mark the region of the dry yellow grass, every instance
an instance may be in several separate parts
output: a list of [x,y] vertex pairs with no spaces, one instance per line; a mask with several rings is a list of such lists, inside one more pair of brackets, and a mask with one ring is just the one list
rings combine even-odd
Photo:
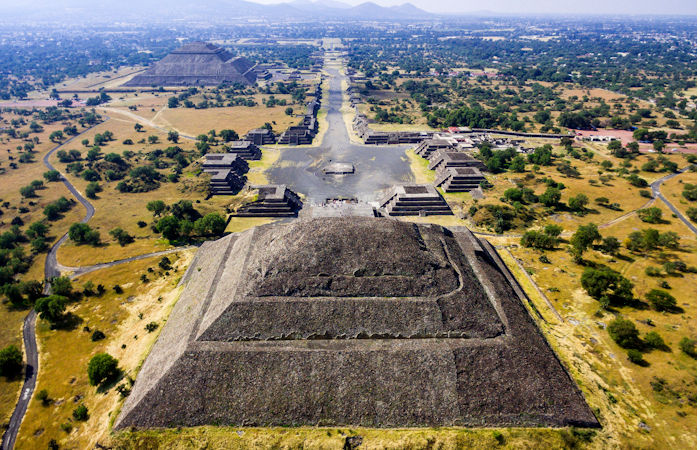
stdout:
[[430,448],[436,448],[448,450],[468,448],[499,448],[498,438],[502,439],[507,448],[519,448],[562,449],[579,442],[569,430],[526,429],[480,429],[446,428],[397,429],[303,427],[295,428],[271,428],[196,427],[179,430],[155,430],[131,433],[125,432],[114,435],[109,443],[119,449],[163,448],[176,449],[205,448],[247,449],[252,448],[283,448],[326,449],[343,448],[348,436],[362,436],[362,449],[389,449],[414,450]]
[[[678,351],[678,343],[683,336],[696,337],[697,279],[696,274],[686,274],[682,277],[663,277],[671,287],[669,292],[676,297],[684,312],[677,314],[660,313],[649,309],[617,308],[618,312],[635,322],[642,335],[651,331],[659,333],[670,348],[672,352],[654,351],[643,355],[649,367],[640,367],[629,362],[625,351],[613,343],[601,326],[614,318],[612,313],[599,310],[599,304],[584,293],[580,286],[580,275],[585,267],[574,264],[564,249],[546,253],[552,264],[544,264],[539,261],[540,252],[517,247],[513,252],[533,274],[534,278],[567,322],[545,329],[552,344],[569,364],[574,366],[574,377],[584,389],[590,404],[600,407],[606,430],[612,430],[618,442],[634,442],[641,447],[694,447],[696,443],[696,408],[693,400],[696,394],[696,361]],[[643,270],[648,266],[660,266],[663,261],[660,251],[641,255],[634,255],[623,249],[620,257],[612,258],[596,252],[588,252],[583,256],[589,261],[606,265],[628,277],[635,285],[634,294],[641,299],[648,290],[658,287],[659,279],[647,276]],[[696,265],[696,238],[676,219],[671,219],[669,210],[657,203],[671,223],[660,225],[644,224],[635,215],[600,232],[605,236],[614,236],[623,241],[630,232],[645,228],[655,228],[661,231],[675,231],[682,236],[682,251],[664,251],[670,259],[678,258],[690,265]],[[678,397],[668,393],[654,393],[651,384],[655,377],[664,378]],[[639,427],[641,421],[652,428],[648,433]],[[651,319],[653,326],[647,325],[647,319]],[[521,284],[527,285],[521,276]]]
[[[45,448],[50,439],[56,439],[64,448],[91,448],[106,435],[111,420],[120,401],[115,389],[103,392],[89,385],[86,370],[89,359],[96,353],[106,352],[117,358],[126,375],[135,378],[137,370],[153,343],[180,291],[175,285],[191,259],[193,252],[188,251],[168,256],[176,268],[169,277],[158,274],[158,257],[122,265],[84,275],[74,282],[78,287],[88,280],[106,285],[107,291],[102,297],[88,297],[70,306],[69,311],[81,318],[82,322],[73,331],[49,329],[45,322],[39,321],[37,331],[40,354],[40,368],[37,390],[46,389],[53,403],[44,407],[38,400],[32,400],[19,433],[17,448]],[[90,418],[87,422],[77,422],[72,417],[72,410],[80,404],[88,406]],[[106,340],[91,342],[90,335],[96,328],[105,333]],[[144,328],[149,321],[159,323],[158,331],[149,334]],[[136,279],[139,274],[146,274],[151,280],[145,284]],[[123,294],[116,294],[111,287],[119,283],[124,290]],[[61,426],[64,422],[72,425],[72,431],[62,431]],[[155,273],[148,273],[147,267],[155,268]],[[87,326],[91,332],[82,330]]]
[[[154,220],[153,214],[146,209],[147,202],[154,200],[163,200],[167,205],[182,200],[189,200],[193,202],[196,209],[203,214],[216,211],[222,214],[231,197],[215,196],[206,200],[206,183],[203,179],[188,176],[185,170],[179,183],[162,182],[159,189],[143,193],[122,193],[116,190],[117,181],[110,182],[100,181],[103,191],[97,194],[98,199],[89,199],[95,208],[95,216],[89,221],[90,226],[98,230],[105,246],[96,249],[89,246],[75,246],[68,243],[59,250],[58,262],[66,266],[90,265],[168,249],[168,244],[159,240],[160,236],[152,231],[149,225],[141,229],[136,222],[143,221],[150,225]],[[173,144],[167,142],[167,135],[159,130],[154,130],[146,127],[144,132],[137,133],[133,128],[133,122],[123,121],[113,119],[101,124],[85,136],[90,140],[95,134],[109,130],[114,133],[115,139],[102,148],[102,153],[116,152],[120,154],[125,150],[148,152],[158,148],[161,149]],[[124,229],[136,238],[136,242],[121,247],[109,236],[109,231],[118,227]],[[76,187],[83,194],[88,182],[65,171],[66,164],[60,163],[54,155],[51,161]],[[159,136],[160,144],[138,144],[138,141],[150,135]],[[178,145],[185,149],[192,149],[192,143],[182,140]],[[127,146],[121,143],[127,138],[132,139],[136,144]],[[79,144],[74,144],[71,148],[76,148],[85,153],[85,149]]]
[[291,96],[275,95],[277,99],[287,98],[288,105],[269,108],[260,103],[267,97],[260,94],[255,96],[259,105],[254,107],[238,106],[234,107],[212,108],[198,110],[186,108],[164,109],[154,120],[157,124],[167,127],[171,127],[185,134],[194,136],[205,133],[212,129],[235,129],[241,136],[252,129],[262,127],[267,121],[271,124],[275,132],[280,133],[292,125],[296,125],[301,119],[298,117],[286,115],[285,111],[288,106],[292,106],[297,114],[306,113],[304,107],[297,105],[291,105]]

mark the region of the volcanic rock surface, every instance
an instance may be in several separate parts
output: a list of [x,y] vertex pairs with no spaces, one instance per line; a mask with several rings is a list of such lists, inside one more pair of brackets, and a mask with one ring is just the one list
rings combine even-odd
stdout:
[[455,425],[480,426],[599,426],[581,394],[523,306],[524,294],[489,243],[477,240],[467,229],[451,230],[435,225],[419,225],[388,219],[356,217],[301,220],[287,224],[262,226],[203,245],[183,278],[184,290],[124,405],[115,427],[165,427],[222,424],[247,426],[343,425],[388,427]]

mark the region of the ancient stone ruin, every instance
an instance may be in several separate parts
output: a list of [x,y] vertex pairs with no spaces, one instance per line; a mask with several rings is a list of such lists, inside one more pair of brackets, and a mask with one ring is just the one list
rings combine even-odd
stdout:
[[296,217],[303,205],[299,196],[284,185],[264,185],[250,187],[257,190],[257,196],[255,200],[238,208],[234,214],[235,216],[244,217]]
[[418,145],[414,150],[416,154],[426,159],[430,159],[430,158],[435,151],[442,150],[453,150],[454,146],[445,139],[434,138],[425,140]]
[[399,216],[418,215],[422,216],[433,215],[451,215],[452,211],[442,196],[433,186],[429,185],[412,184],[410,185],[398,185],[393,187],[380,203],[380,205],[386,212],[389,216]]
[[203,85],[210,86],[225,83],[240,83],[246,85],[250,85],[256,82],[255,64],[244,57],[236,57],[226,50],[210,43],[200,42],[192,42],[170,53],[164,58],[128,81],[123,85],[128,86],[199,86]]
[[276,142],[276,138],[274,133],[270,130],[266,128],[256,128],[258,129],[253,129],[248,132],[245,137],[246,140],[251,142],[256,145],[274,145]]
[[226,151],[234,154],[245,160],[258,160],[262,158],[262,153],[258,146],[253,143],[254,142],[243,140],[239,140],[237,141],[230,142],[225,145]]
[[474,167],[449,167],[438,174],[434,186],[442,188],[444,192],[468,192],[480,188],[480,183],[486,180],[480,170]]
[[244,185],[246,181],[245,173],[249,170],[247,162],[235,154],[229,153],[213,153],[205,155],[205,160],[202,165],[202,170],[210,175],[210,195],[235,195]]
[[463,152],[443,150],[439,150],[430,155],[428,168],[437,172],[440,172],[451,167],[475,167],[483,170],[486,168],[483,162]]
[[115,423],[115,429],[211,425],[256,426],[365,426],[372,427],[467,426],[507,427],[512,426],[599,426],[582,395],[524,307],[527,299],[489,243],[477,239],[468,229],[451,230],[435,225],[418,225],[385,218],[318,218],[258,227],[202,245],[182,280],[184,291],[146,361]]

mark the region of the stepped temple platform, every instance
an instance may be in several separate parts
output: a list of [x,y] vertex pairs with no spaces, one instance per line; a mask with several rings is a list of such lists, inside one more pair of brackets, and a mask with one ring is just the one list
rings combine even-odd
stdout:
[[379,203],[389,216],[397,216],[418,215],[422,216],[433,215],[451,215],[452,211],[440,193],[432,185],[421,185],[414,184],[410,185],[398,185],[393,187],[385,198]]
[[253,186],[252,189],[257,189],[258,192],[257,199],[240,207],[233,215],[241,217],[296,217],[303,205],[299,196],[284,185],[264,185],[262,186]]
[[442,188],[444,192],[468,192],[479,188],[481,182],[487,180],[477,167],[450,167],[438,173],[436,179],[435,186]]
[[225,144],[226,152],[234,154],[245,160],[260,160],[262,156],[262,153],[258,146],[253,143],[254,142],[243,140],[239,140],[237,141],[233,141]]

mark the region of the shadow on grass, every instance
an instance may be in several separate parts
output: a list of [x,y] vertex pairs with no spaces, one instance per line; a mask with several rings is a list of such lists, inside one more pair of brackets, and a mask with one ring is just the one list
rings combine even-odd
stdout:
[[97,393],[105,394],[115,387],[118,383],[124,379],[125,373],[120,369],[118,369],[118,373],[113,376],[107,380],[103,381],[99,386],[98,384]]

